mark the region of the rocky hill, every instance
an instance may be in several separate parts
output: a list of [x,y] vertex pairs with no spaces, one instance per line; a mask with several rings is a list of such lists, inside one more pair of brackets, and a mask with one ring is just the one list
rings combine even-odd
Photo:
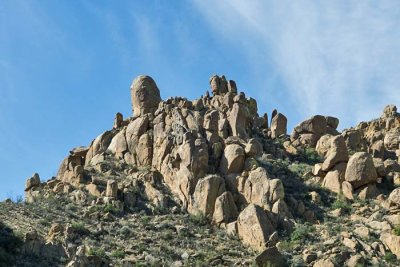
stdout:
[[0,202],[0,266],[263,266],[400,266],[400,244],[400,117],[394,105],[386,106],[380,118],[341,132],[337,130],[339,118],[317,115],[298,124],[289,136],[287,132],[287,117],[275,110],[269,115],[259,115],[256,100],[239,93],[234,81],[216,75],[210,78],[211,93],[192,101],[180,96],[163,101],[155,81],[150,76],[139,76],[132,82],[131,91],[133,116],[126,119],[118,112],[115,117],[113,128],[99,135],[86,147],[77,147],[71,150],[60,166],[56,177],[43,182],[37,173],[27,179],[25,187],[26,200]]

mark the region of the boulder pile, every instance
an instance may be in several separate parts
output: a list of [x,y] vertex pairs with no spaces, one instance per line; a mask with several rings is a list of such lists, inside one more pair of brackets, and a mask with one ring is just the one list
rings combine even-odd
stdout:
[[[298,124],[288,137],[286,116],[276,110],[271,113],[269,123],[267,114],[259,115],[256,100],[239,91],[235,82],[223,76],[213,75],[209,81],[210,91],[194,101],[175,96],[162,101],[157,83],[150,76],[140,76],[134,79],[130,88],[133,115],[125,119],[121,113],[117,113],[111,129],[100,134],[86,147],[77,147],[62,161],[56,176],[46,182],[41,182],[38,173],[27,179],[25,189],[27,202],[35,202],[43,194],[67,194],[75,201],[87,201],[89,194],[93,202],[131,210],[138,206],[147,205],[152,210],[165,210],[174,203],[193,216],[203,216],[211,223],[240,238],[244,244],[260,254],[255,261],[261,266],[272,261],[280,263],[276,266],[286,266],[278,248],[280,239],[293,233],[297,235],[310,235],[299,230],[300,221],[316,224],[321,224],[320,210],[316,207],[325,201],[314,188],[319,186],[352,201],[374,199],[389,209],[400,208],[400,194],[394,186],[400,185],[400,117],[394,105],[387,106],[379,119],[361,123],[354,128],[338,132],[339,119],[331,116],[316,115]],[[301,157],[300,151],[311,151],[321,159],[310,171],[302,174],[303,179],[312,178],[305,182],[293,177],[297,170],[293,166],[311,165]],[[373,225],[382,228],[381,244],[400,257],[398,239],[390,231],[391,227]],[[304,250],[303,261],[308,264],[336,266],[330,261],[317,253]],[[347,235],[342,238],[344,245],[354,250],[361,245]],[[346,253],[344,262],[358,262],[360,258],[349,258]],[[54,228],[48,239],[54,239],[58,228]],[[298,192],[310,190],[306,198]],[[369,229],[359,228],[358,232],[362,235]],[[329,214],[340,217],[340,210]],[[173,199],[167,197],[166,191],[172,192]],[[78,253],[72,261],[79,261]]]

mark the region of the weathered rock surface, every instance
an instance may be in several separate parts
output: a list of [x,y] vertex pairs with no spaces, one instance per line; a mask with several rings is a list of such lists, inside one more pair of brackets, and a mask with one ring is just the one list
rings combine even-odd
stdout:
[[220,171],[224,174],[236,173],[240,173],[243,169],[245,156],[244,150],[242,146],[235,144],[229,144],[231,145],[227,145],[225,149],[221,160],[220,167]]
[[131,87],[131,91],[132,109],[135,116],[140,116],[149,113],[153,114],[156,110],[161,100],[160,92],[155,82],[152,78],[148,76],[143,75],[137,77],[132,83]]
[[350,158],[347,165],[345,177],[345,180],[351,183],[354,188],[358,188],[369,183],[377,182],[377,175],[371,155],[367,153],[363,152],[358,152],[353,155]]
[[276,138],[282,135],[288,134],[287,133],[287,117],[280,113],[277,113],[276,115],[272,117],[271,124],[271,136],[272,138]]
[[260,252],[264,251],[266,248],[266,244],[270,236],[275,230],[270,221],[267,215],[259,205],[250,204],[240,213],[237,221],[238,233],[239,237],[243,240],[243,243],[252,247]]

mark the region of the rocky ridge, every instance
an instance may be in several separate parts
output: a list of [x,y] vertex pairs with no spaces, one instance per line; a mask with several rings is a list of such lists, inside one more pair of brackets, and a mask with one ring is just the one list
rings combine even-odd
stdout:
[[[253,264],[262,266],[396,266],[400,257],[400,188],[396,188],[400,183],[400,117],[394,105],[387,106],[379,119],[362,123],[341,133],[337,130],[339,119],[329,116],[316,115],[296,126],[289,137],[287,133],[287,117],[277,111],[259,116],[256,100],[239,93],[235,82],[214,74],[210,79],[211,93],[192,101],[179,97],[162,100],[156,83],[150,76],[139,76],[133,82],[131,88],[132,109],[134,116],[124,119],[121,113],[117,113],[112,128],[95,138],[89,146],[73,148],[62,163],[56,176],[44,183],[36,173],[25,182],[26,201],[21,204],[1,203],[3,228],[22,232],[18,253],[12,250],[8,259],[24,265],[27,257],[36,256],[58,266],[136,266],[140,264],[158,266],[247,266]],[[54,214],[46,223],[39,223],[47,213]],[[129,235],[140,241],[141,247],[130,240]]]

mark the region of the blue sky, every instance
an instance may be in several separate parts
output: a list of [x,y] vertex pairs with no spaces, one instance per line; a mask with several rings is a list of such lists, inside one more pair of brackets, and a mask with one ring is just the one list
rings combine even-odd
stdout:
[[385,104],[400,104],[400,6],[397,1],[222,1],[201,0],[189,1],[92,1],[1,0],[0,8],[0,200],[10,196],[23,195],[24,180],[37,171],[44,180],[56,174],[60,162],[74,146],[89,144],[99,133],[112,127],[113,119],[116,111],[130,117],[131,110],[129,86],[134,77],[140,74],[150,74],[160,87],[162,98],[179,95],[191,99],[199,97],[208,89],[208,79],[213,74],[223,74],[237,82],[239,90],[258,100],[259,113],[270,112],[274,107],[288,116],[290,128],[313,114],[339,116],[341,128],[349,127],[360,121],[378,117]]

